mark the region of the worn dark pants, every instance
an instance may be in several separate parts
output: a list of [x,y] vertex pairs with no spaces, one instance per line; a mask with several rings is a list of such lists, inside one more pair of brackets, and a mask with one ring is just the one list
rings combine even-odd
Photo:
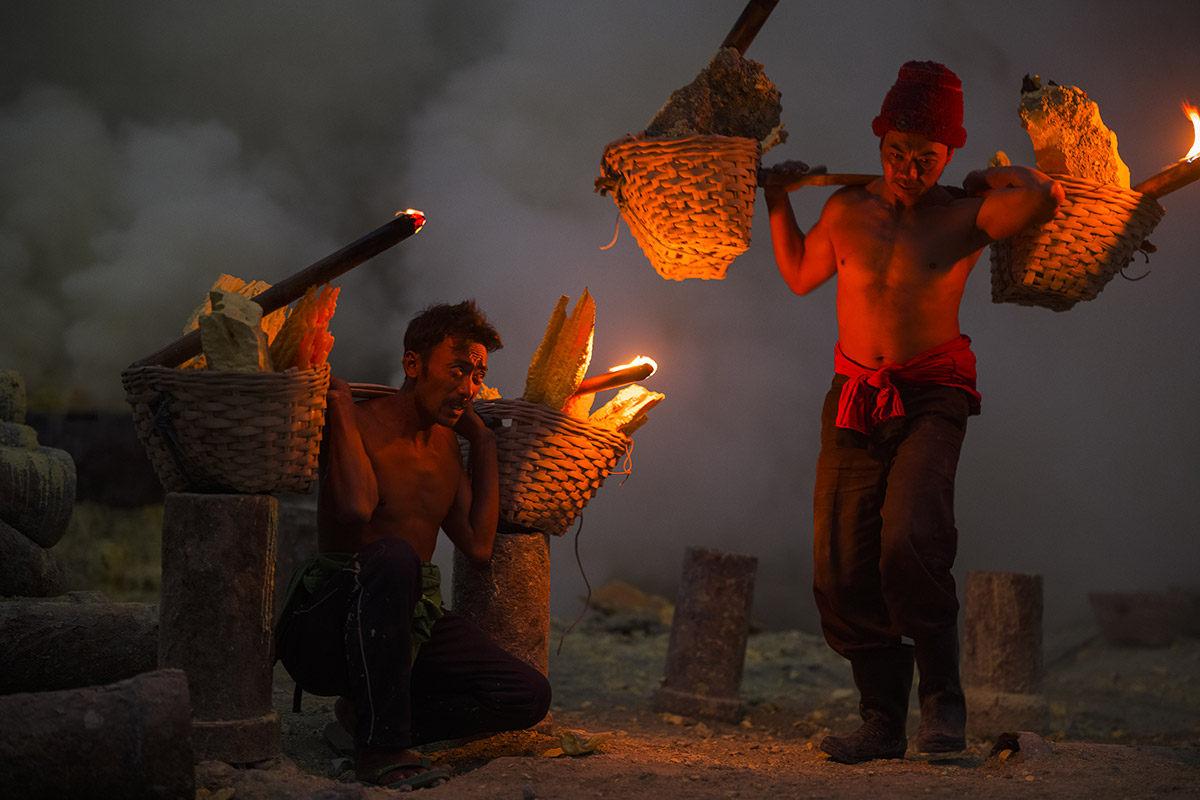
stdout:
[[348,697],[356,714],[355,740],[372,746],[401,748],[484,733],[524,729],[541,721],[550,706],[550,685],[543,674],[503,650],[473,622],[448,610],[434,625],[430,640],[422,645],[414,662],[411,653],[411,619],[421,588],[421,560],[405,541],[391,538],[368,545],[342,570],[322,584],[303,605],[282,622],[278,656],[299,687],[314,695]]
[[951,569],[958,549],[953,507],[955,474],[969,411],[969,396],[959,388],[899,385],[906,415],[880,426],[869,436],[834,427],[843,376],[836,377],[822,409],[821,449],[817,466],[814,509],[814,591],[825,638],[833,649],[849,659],[865,651],[899,646],[901,636],[917,637],[941,631],[956,623],[959,606]]

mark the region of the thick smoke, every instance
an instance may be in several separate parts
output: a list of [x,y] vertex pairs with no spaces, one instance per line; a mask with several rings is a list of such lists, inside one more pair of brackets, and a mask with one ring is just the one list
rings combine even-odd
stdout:
[[[835,331],[832,284],[805,298],[792,297],[775,271],[761,202],[750,251],[734,262],[725,281],[674,283],[657,277],[623,224],[611,250],[617,207],[591,190],[605,143],[645,126],[666,97],[705,66],[744,4],[724,2],[511,2],[462,8],[435,2],[276,3],[233,1],[188,6],[147,2],[10,4],[0,14],[0,365],[22,370],[31,388],[69,404],[121,408],[119,371],[170,340],[218,273],[276,281],[414,206],[429,215],[424,231],[343,277],[332,362],[350,380],[394,382],[404,324],[426,302],[476,297],[498,325],[507,347],[493,356],[489,382],[510,398],[521,394],[526,366],[557,297],[589,289],[598,303],[594,372],[643,352],[661,363],[647,386],[668,395],[635,438],[631,475],[613,475],[584,512],[577,550],[592,587],[616,576],[670,596],[689,543],[759,556],[756,617],[769,624],[816,628],[810,592],[811,485],[818,409],[830,377]],[[1160,588],[1190,582],[1199,551],[1190,507],[1200,426],[1190,408],[1197,382],[1180,347],[1192,337],[1200,187],[1166,197],[1167,216],[1151,238],[1160,251],[1111,284],[1099,298],[1062,314],[989,302],[986,252],[968,287],[961,322],[978,352],[985,413],[970,423],[959,482],[960,582],[974,569],[1041,573],[1052,624],[1083,614],[1089,588]],[[780,4],[748,52],[780,87],[789,137],[765,162],[795,158],[851,173],[879,169],[870,121],[902,61],[942,60],[964,79],[968,137],[943,179],[956,183],[999,149],[1030,165],[1033,151],[1016,115],[1021,77],[1028,72],[1087,89],[1120,139],[1122,155],[1139,181],[1184,153],[1192,135],[1178,103],[1200,95],[1200,53],[1189,40],[1198,12],[1079,2],[1048,4],[1029,1],[1002,8],[950,3]],[[572,533],[552,543],[554,612],[574,617],[586,588],[575,558]],[[802,222],[813,222],[828,192],[810,189],[793,196]]]

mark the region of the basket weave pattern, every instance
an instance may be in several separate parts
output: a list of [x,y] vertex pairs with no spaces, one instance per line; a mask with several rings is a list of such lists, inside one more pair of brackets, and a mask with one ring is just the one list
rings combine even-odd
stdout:
[[1151,197],[1116,186],[1102,184],[1062,175],[1052,175],[1065,187],[1066,199],[1054,220],[991,245],[992,301],[1043,307],[1058,311],[1070,309],[1077,301],[1094,299],[1112,277],[1129,263],[1134,253],[1162,218],[1165,210]]
[[502,519],[554,535],[564,535],[578,513],[585,507],[630,445],[630,438],[616,431],[585,422],[542,405],[519,400],[499,400],[475,402],[475,410],[483,417],[502,421],[504,426],[496,428],[498,465],[500,481],[499,498]]
[[607,145],[602,160],[604,176],[596,181],[598,191],[609,191],[647,258],[661,277],[678,281],[687,278],[722,279],[730,262],[749,247],[758,168],[761,160],[761,146],[750,138],[703,135],[680,139],[650,139],[628,136]]
[[316,478],[319,447],[324,423],[329,372],[328,363],[312,369],[265,373],[237,373],[152,366],[129,368],[121,376],[138,435],[165,490],[177,492],[241,493],[307,492]]

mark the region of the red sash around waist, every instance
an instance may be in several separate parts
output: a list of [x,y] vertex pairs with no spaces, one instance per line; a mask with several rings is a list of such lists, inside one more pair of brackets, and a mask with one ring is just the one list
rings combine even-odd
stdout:
[[874,369],[862,365],[848,358],[842,351],[839,343],[835,349],[835,371],[850,378],[841,389],[836,427],[853,429],[866,434],[883,421],[905,414],[903,403],[893,380],[914,384],[936,384],[964,389],[973,399],[973,408],[977,410],[981,397],[976,388],[976,360],[967,336],[962,336],[920,354],[904,364],[886,364]]

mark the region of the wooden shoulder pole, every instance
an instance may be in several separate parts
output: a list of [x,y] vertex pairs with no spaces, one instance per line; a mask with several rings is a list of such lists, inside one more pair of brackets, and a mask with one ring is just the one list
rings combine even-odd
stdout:
[[[275,284],[252,298],[262,307],[265,314],[283,307],[300,298],[309,287],[325,284],[417,232],[426,220],[420,212],[409,211],[400,213],[392,220],[348,245]],[[199,354],[201,350],[200,335],[198,329],[185,335],[158,351],[130,365],[134,367],[157,365],[173,367]]]
[[721,48],[732,47],[743,55],[777,4],[778,0],[750,0],[723,42]]

